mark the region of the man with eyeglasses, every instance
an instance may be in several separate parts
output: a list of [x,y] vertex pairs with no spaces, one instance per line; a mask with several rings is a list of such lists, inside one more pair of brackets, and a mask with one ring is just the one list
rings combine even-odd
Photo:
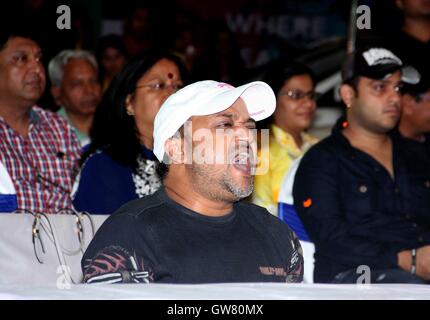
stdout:
[[315,261],[314,282],[357,283],[410,283],[423,284],[430,280],[430,176],[429,165],[404,145],[404,140],[392,133],[400,117],[401,107],[401,83],[418,83],[419,75],[415,69],[404,67],[401,60],[386,48],[368,48],[359,50],[348,57],[343,70],[343,83],[340,89],[340,95],[346,106],[346,117],[339,119],[330,136],[314,146],[305,154],[296,173],[293,191],[294,205],[309,236],[315,245]]
[[274,215],[278,215],[277,209],[279,193],[283,177],[290,168],[293,162],[305,153],[312,146],[319,140],[305,131],[310,127],[315,114],[317,94],[315,90],[316,81],[313,72],[305,65],[298,63],[288,63],[275,66],[267,72],[263,80],[269,84],[276,94],[276,108],[274,113],[268,121],[270,130],[269,143],[261,147],[260,155],[270,155],[260,157],[263,161],[261,168],[269,168],[265,174],[257,174],[255,178],[255,186],[252,199],[255,204],[265,207]]

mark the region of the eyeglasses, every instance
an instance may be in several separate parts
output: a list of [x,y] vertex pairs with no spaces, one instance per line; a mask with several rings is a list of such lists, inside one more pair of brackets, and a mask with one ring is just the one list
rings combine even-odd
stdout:
[[148,84],[137,86],[136,89],[141,88],[150,88],[151,90],[160,91],[168,89],[173,89],[171,90],[176,91],[182,88],[184,86],[181,84],[173,84],[159,83],[155,83],[153,84]]
[[293,100],[300,100],[306,98],[304,97],[308,97],[309,99],[314,101],[318,99],[321,95],[320,93],[316,92],[313,90],[308,92],[304,92],[299,90],[290,90],[288,91],[279,93],[279,96],[287,96],[291,98]]

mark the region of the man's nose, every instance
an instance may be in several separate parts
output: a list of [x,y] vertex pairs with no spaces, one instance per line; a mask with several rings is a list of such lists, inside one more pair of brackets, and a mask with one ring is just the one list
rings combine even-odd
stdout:
[[84,84],[84,89],[85,93],[91,95],[96,96],[99,88],[99,85],[95,83],[91,82],[88,82]]
[[389,102],[392,103],[396,103],[400,104],[401,100],[401,92],[396,88],[391,88],[389,98]]
[[32,71],[40,75],[44,75],[45,70],[43,65],[40,61],[40,60],[33,58],[35,59],[31,59],[29,63],[30,63],[30,66],[29,66],[31,70]]

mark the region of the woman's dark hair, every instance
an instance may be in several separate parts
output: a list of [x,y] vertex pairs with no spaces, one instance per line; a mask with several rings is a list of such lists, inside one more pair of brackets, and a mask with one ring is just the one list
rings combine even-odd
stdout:
[[[287,63],[278,61],[274,63],[270,66],[265,74],[263,74],[262,81],[266,82],[273,90],[276,96],[277,96],[279,92],[286,82],[295,76],[304,75],[309,75],[315,87],[316,84],[316,77],[313,71],[308,67],[304,64],[299,62],[287,62]],[[272,116],[260,122],[258,125],[259,128],[268,128],[273,121],[273,114]]]
[[102,150],[108,153],[114,160],[123,165],[129,166],[135,169],[137,165],[137,156],[141,151],[141,145],[138,136],[138,132],[135,123],[135,118],[127,114],[125,103],[127,96],[135,92],[137,83],[142,76],[153,67],[156,63],[162,59],[168,59],[176,64],[184,84],[188,83],[188,72],[181,59],[168,51],[150,50],[133,58],[125,65],[123,69],[112,81],[108,89],[104,95],[102,101],[95,114],[93,124],[90,133],[91,143],[88,149],[82,156],[81,164],[93,153],[97,150]]
[[279,63],[279,62],[272,65],[269,69],[263,76],[262,80],[270,85],[276,95],[278,94],[281,88],[282,88],[286,81],[290,80],[292,77],[300,75],[309,75],[312,80],[314,85],[316,84],[316,80],[314,72],[308,67],[304,64],[298,62],[284,63]]
[[100,38],[97,43],[97,45],[95,51],[95,55],[98,61],[100,62],[103,57],[105,51],[109,48],[114,48],[118,50],[124,57],[127,57],[127,52],[121,36],[114,34],[110,34]]

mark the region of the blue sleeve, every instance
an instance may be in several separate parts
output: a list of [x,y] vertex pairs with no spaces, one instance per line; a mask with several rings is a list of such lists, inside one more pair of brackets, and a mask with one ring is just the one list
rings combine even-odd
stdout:
[[130,168],[121,165],[112,160],[110,156],[104,153],[97,153],[88,158],[81,170],[78,188],[73,199],[73,204],[77,211],[86,211],[92,214],[111,214],[128,201],[138,198],[134,190],[134,184],[132,178],[132,172]]
[[338,168],[338,162],[333,152],[325,149],[313,147],[305,155],[301,162],[295,177],[293,189],[294,206],[311,240],[315,243],[316,252],[330,259],[338,264],[352,268],[365,264],[375,268],[388,268],[397,267],[397,254],[394,249],[389,247],[384,243],[361,236],[352,233],[346,218],[345,205],[341,190],[342,186]]

